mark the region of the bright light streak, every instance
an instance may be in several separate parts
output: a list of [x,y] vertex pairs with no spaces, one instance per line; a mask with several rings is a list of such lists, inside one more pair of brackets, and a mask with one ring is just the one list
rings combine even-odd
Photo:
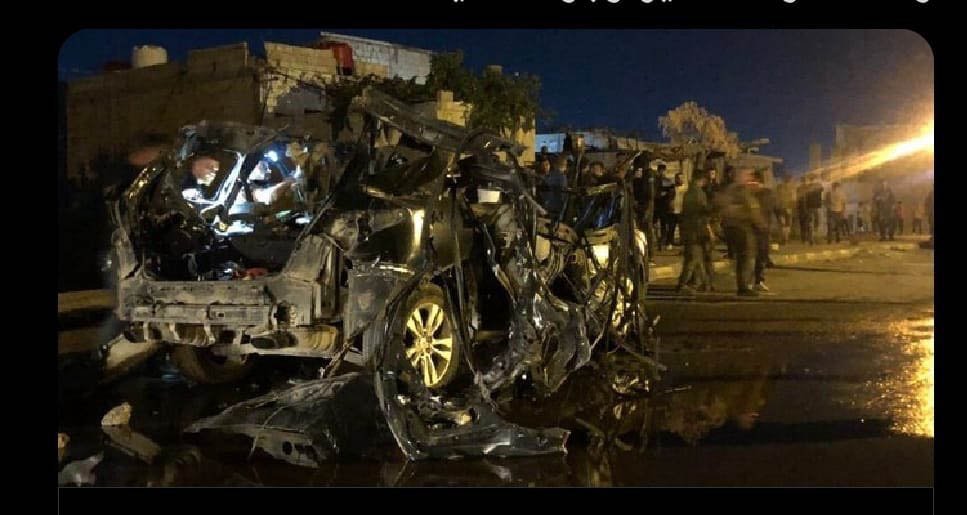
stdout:
[[918,135],[907,140],[887,145],[881,148],[861,155],[844,158],[813,170],[809,170],[807,174],[828,174],[833,181],[845,179],[856,175],[864,171],[876,168],[890,162],[922,152],[928,152],[933,153],[934,147],[934,124],[932,120],[921,131]]

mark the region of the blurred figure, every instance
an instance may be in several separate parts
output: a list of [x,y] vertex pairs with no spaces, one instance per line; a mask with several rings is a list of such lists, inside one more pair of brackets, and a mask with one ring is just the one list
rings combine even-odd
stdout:
[[533,183],[533,187],[531,193],[535,198],[540,199],[540,190],[543,183],[545,181],[551,170],[551,164],[549,160],[542,157],[537,160],[534,166],[536,176]]
[[706,200],[710,210],[708,227],[709,239],[702,244],[704,268],[708,277],[707,290],[714,291],[713,281],[714,275],[714,262],[713,253],[716,239],[719,238],[722,232],[720,220],[716,210],[714,198],[723,187],[717,178],[717,170],[713,167],[709,167],[707,171],[705,192],[706,194]]
[[820,222],[824,205],[823,196],[823,188],[821,184],[814,175],[809,175],[807,185],[808,185],[806,202],[811,224],[811,231],[810,235],[812,243],[811,244],[815,243],[814,238],[820,227]]
[[212,192],[209,190],[217,176],[220,166],[219,161],[211,156],[205,155],[200,155],[193,158],[190,165],[190,175],[186,177],[186,182],[182,188],[182,194],[185,199],[191,201],[196,201],[209,199]]
[[846,196],[842,191],[839,183],[833,183],[831,192],[830,192],[828,205],[829,209],[827,243],[831,244],[834,241],[839,244],[841,236],[845,238],[848,234],[844,234],[846,227],[845,213],[846,207]]
[[790,175],[786,175],[781,183],[777,187],[776,195],[777,199],[777,216],[780,226],[780,244],[787,244],[790,236],[792,224],[793,214],[797,207],[796,194],[796,189],[794,184]]
[[804,175],[796,191],[797,197],[797,209],[800,227],[800,239],[802,243],[814,244],[813,226],[812,213],[808,206],[808,199],[810,191],[810,186],[806,177]]
[[668,238],[667,233],[667,229],[671,207],[671,202],[673,198],[674,186],[671,178],[667,177],[667,166],[663,163],[659,163],[657,167],[657,176],[659,183],[658,189],[656,193],[655,208],[655,214],[659,227],[659,232],[658,236],[659,246],[665,246]]
[[[725,174],[724,181],[716,194],[719,194],[735,182],[736,171],[734,167],[728,165],[725,170]],[[726,253],[725,255],[726,259],[734,259],[734,253],[729,238],[725,237],[724,238],[726,245]],[[712,206],[718,206],[717,200]],[[720,226],[721,224],[721,218],[719,218]],[[724,225],[723,228],[723,235],[724,233]]]
[[895,226],[893,218],[894,214],[895,196],[885,180],[881,180],[878,186],[874,189],[872,202],[873,202],[877,223],[880,235],[880,241],[894,240]]
[[776,205],[775,195],[772,189],[765,186],[762,171],[755,171],[750,185],[758,205],[760,218],[762,222],[760,226],[754,227],[755,231],[756,249],[754,270],[755,276],[755,283],[754,288],[758,291],[770,291],[765,282],[765,269],[773,265],[769,256],[770,247],[771,221]]
[[683,178],[683,174],[677,173],[674,177],[674,181],[669,192],[669,206],[665,224],[663,231],[666,235],[665,244],[669,251],[674,244],[675,233],[680,220],[683,207],[684,198],[687,187],[684,183]]
[[761,211],[752,189],[752,169],[742,169],[737,172],[735,179],[721,194],[716,196],[716,204],[721,215],[724,231],[734,254],[736,270],[737,294],[741,296],[757,296],[758,292],[753,287],[756,250],[756,232],[766,226],[761,216]]
[[897,201],[894,206],[894,222],[896,229],[897,234],[902,235],[904,228],[904,221],[902,201]]
[[925,202],[921,202],[914,205],[913,210],[911,233],[919,235],[923,234],[923,220],[925,217]]
[[[609,193],[602,193],[592,196],[583,197],[581,216],[582,223],[589,220],[595,228],[603,228],[612,224],[614,214],[617,207],[617,201],[616,190]],[[590,188],[616,182],[619,178],[608,174],[604,164],[600,161],[595,161],[589,164],[589,173],[584,182],[584,187]]]
[[588,176],[587,187],[599,186],[606,183],[610,182],[606,176],[606,172],[605,165],[600,161],[595,161],[589,164],[589,174]]
[[568,183],[567,179],[568,165],[568,161],[564,155],[558,155],[553,168],[544,179],[540,188],[540,196],[542,205],[549,213],[550,218],[555,222],[562,222],[564,214],[564,209],[567,198],[566,190]]
[[931,244],[934,240],[935,229],[934,222],[934,190],[932,186],[930,192],[927,196],[924,202],[924,206],[928,222],[930,228]]
[[712,269],[705,268],[703,247],[710,242],[709,216],[711,212],[705,191],[707,180],[705,174],[697,173],[693,179],[684,196],[682,204],[680,233],[683,247],[683,264],[677,287],[679,292],[690,290],[689,284],[694,283],[701,289],[709,290],[711,285]]
[[713,167],[708,167],[706,173],[706,185],[704,188],[707,199],[711,204],[714,198],[714,194],[722,188],[718,178],[717,169]]
[[657,182],[656,172],[650,168],[650,157],[646,152],[636,158],[633,166],[634,170],[632,184],[636,205],[635,211],[637,215],[640,229],[645,233],[648,246],[648,262],[654,264],[654,247],[658,244],[655,238],[654,223],[655,201]]
[[869,233],[872,229],[871,223],[872,217],[872,212],[869,204],[865,202],[859,202],[859,205],[857,219],[857,231],[861,233]]

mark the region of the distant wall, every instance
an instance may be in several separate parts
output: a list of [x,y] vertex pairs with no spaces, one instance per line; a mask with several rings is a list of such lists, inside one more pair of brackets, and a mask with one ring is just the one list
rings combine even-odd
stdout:
[[203,120],[227,120],[249,123],[257,123],[259,91],[256,71],[252,67],[247,45],[243,44],[190,52],[186,64],[172,63],[108,73],[73,81],[68,84],[66,104],[67,148],[67,174],[74,177],[100,155],[121,159],[128,150],[134,138],[145,132],[173,135],[181,126]]
[[326,38],[347,43],[352,47],[354,60],[358,69],[362,65],[361,72],[371,72],[377,75],[389,77],[397,76],[408,80],[415,77],[418,84],[425,84],[426,78],[430,72],[432,52],[425,50],[407,47],[386,42],[324,32],[320,35]]

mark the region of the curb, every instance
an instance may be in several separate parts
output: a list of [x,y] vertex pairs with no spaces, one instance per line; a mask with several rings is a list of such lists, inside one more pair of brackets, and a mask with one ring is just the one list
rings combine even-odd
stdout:
[[[821,260],[845,259],[863,252],[882,250],[896,250],[901,251],[914,250],[918,249],[918,244],[889,242],[854,246],[842,249],[830,249],[790,254],[772,254],[771,259],[777,265],[789,265]],[[670,279],[677,278],[681,272],[681,262],[673,265],[666,265],[655,267],[649,269],[649,280]],[[731,260],[716,260],[713,265],[716,272],[727,270],[731,267]]]

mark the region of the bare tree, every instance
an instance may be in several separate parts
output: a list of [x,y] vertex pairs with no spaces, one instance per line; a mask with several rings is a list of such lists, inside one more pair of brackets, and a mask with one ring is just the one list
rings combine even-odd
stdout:
[[737,134],[727,130],[724,120],[719,116],[710,113],[693,101],[689,101],[669,111],[665,116],[659,117],[659,124],[665,137],[669,139],[671,143],[688,147],[695,146],[701,146],[708,150],[724,152],[728,157],[735,157],[740,151],[739,143]]

